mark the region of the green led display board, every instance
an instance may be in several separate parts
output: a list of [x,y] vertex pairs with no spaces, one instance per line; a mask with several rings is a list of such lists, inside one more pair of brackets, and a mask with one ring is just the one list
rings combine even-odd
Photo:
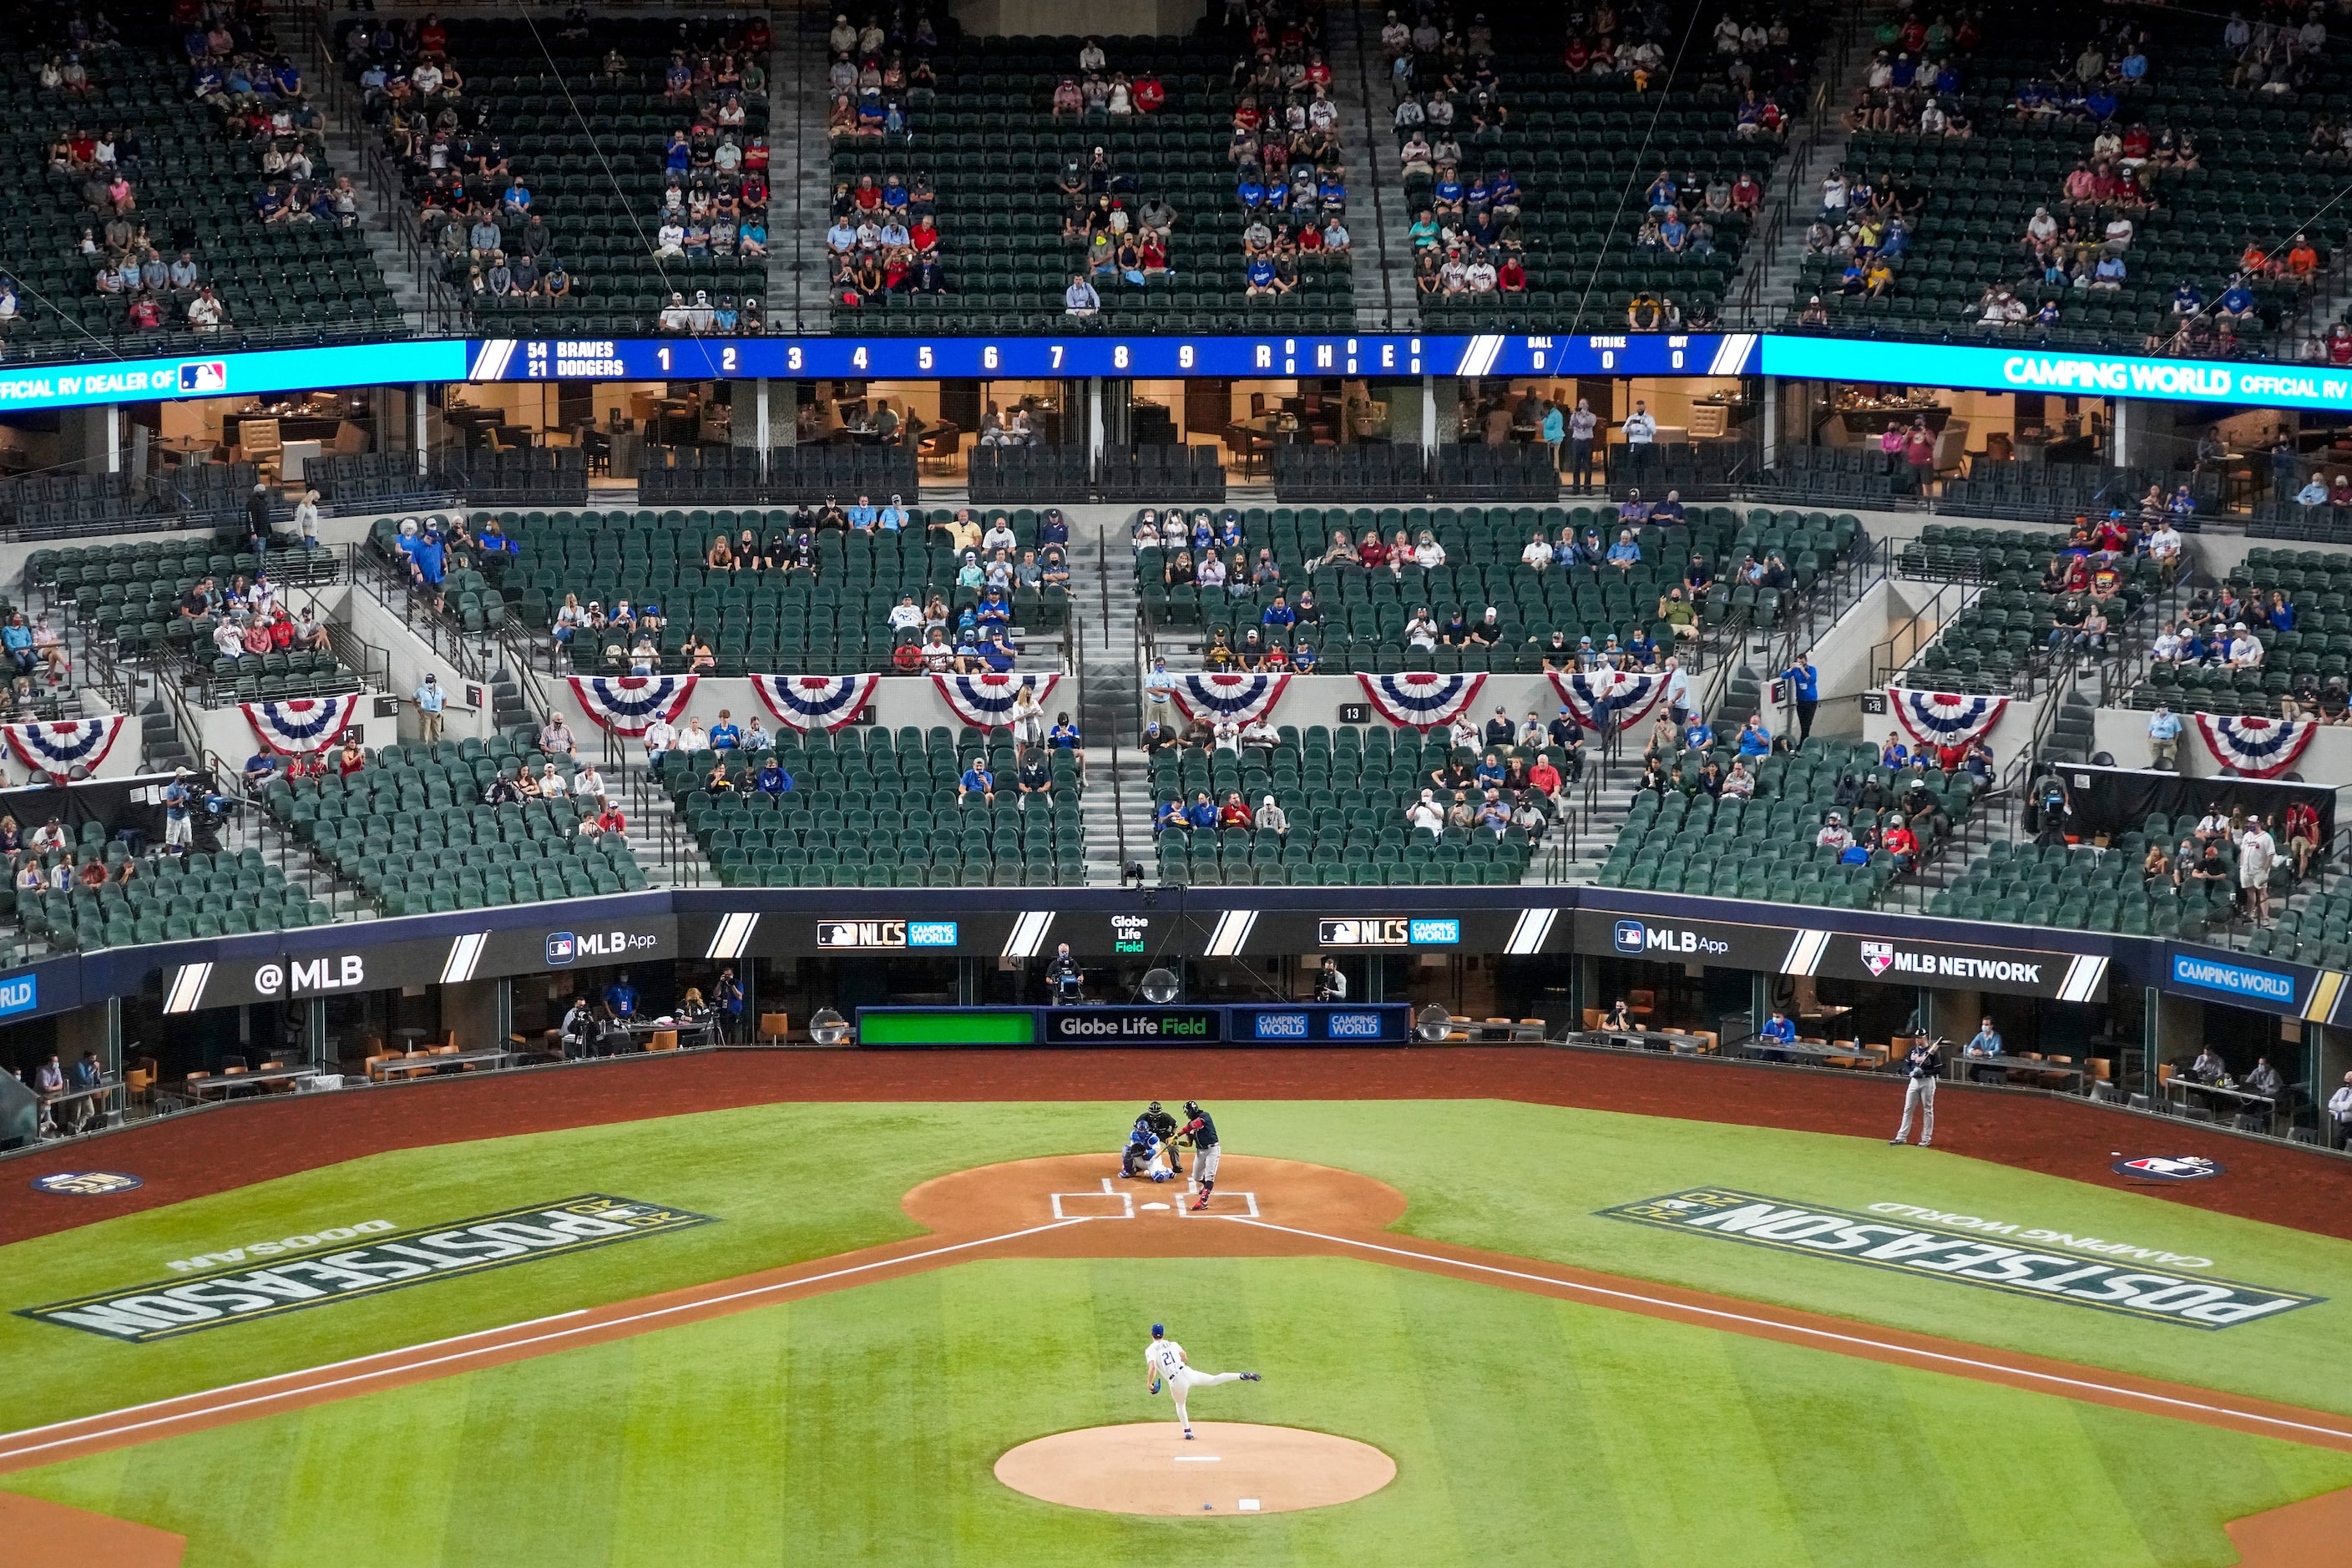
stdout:
[[856,1019],[859,1044],[872,1046],[998,1045],[1024,1046],[1037,1043],[1035,1011],[1018,1007],[999,1009],[857,1009]]

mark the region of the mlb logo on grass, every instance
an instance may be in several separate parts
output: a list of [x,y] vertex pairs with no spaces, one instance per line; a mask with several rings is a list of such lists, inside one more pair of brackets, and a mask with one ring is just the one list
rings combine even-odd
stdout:
[[183,363],[179,367],[179,386],[182,394],[195,395],[225,393],[228,388],[227,364],[224,360]]
[[1883,974],[1895,962],[1894,946],[1892,942],[1864,940],[1859,946],[1863,961],[1874,975]]

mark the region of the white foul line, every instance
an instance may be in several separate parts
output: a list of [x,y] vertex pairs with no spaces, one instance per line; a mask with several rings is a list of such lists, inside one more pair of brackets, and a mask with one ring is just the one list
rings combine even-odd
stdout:
[[1540,1283],[1554,1288],[1883,1352],[2067,1387],[2325,1436],[2344,1442],[2352,1442],[2352,1432],[2263,1415],[2258,1412],[2193,1401],[1877,1340],[1865,1337],[1488,1265],[1229,1215],[1227,1221],[1445,1267]]
[[[521,1339],[436,1356],[425,1361],[355,1373],[294,1390],[257,1394],[224,1405],[210,1405],[20,1447],[0,1448],[0,1460],[122,1435],[401,1373],[405,1373],[494,1352],[503,1352],[820,1283],[1015,1239],[1088,1221],[1087,1216],[1076,1217],[840,1268],[823,1273],[572,1326]],[[587,1315],[583,1310],[425,1343],[404,1351],[385,1351],[300,1372],[279,1373],[203,1394],[190,1394],[1,1436],[0,1445],[61,1427],[105,1421],[143,1410],[327,1371],[449,1343]]]

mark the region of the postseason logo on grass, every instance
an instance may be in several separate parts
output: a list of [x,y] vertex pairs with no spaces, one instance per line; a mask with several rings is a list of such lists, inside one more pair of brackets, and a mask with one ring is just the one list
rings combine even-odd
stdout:
[[364,1246],[255,1268],[236,1266],[19,1310],[16,1315],[130,1342],[146,1343],[340,1300],[712,1222],[711,1216],[603,1194],[585,1194],[448,1224],[394,1232]]
[[2209,1330],[2231,1327],[2326,1300],[2202,1276],[2189,1278],[2007,1246],[1965,1231],[1808,1205],[1798,1205],[1732,1189],[1692,1189],[1597,1212],[1604,1216],[1922,1276],[1939,1277],[1982,1288]]

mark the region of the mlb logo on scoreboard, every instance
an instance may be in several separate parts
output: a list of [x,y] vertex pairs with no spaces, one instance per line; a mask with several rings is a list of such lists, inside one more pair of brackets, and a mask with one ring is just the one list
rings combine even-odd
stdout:
[[225,393],[228,387],[227,367],[225,360],[184,363],[179,368],[179,384],[182,394]]

